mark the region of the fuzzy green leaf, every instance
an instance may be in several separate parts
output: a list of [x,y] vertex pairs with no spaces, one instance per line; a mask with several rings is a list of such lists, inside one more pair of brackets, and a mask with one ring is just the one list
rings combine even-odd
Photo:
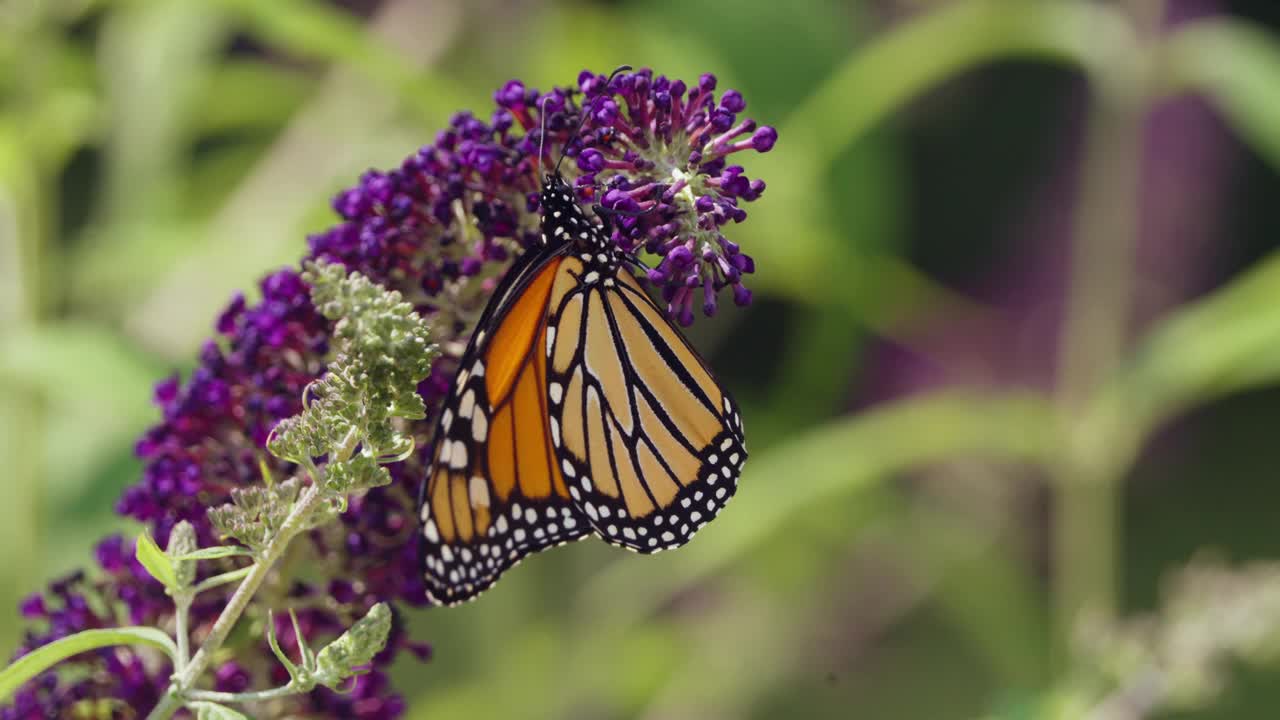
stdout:
[[358,668],[371,662],[374,656],[385,647],[391,625],[391,611],[386,603],[377,603],[366,615],[338,638],[321,650],[316,657],[317,674],[316,679],[322,684],[335,689],[348,678],[359,673]]

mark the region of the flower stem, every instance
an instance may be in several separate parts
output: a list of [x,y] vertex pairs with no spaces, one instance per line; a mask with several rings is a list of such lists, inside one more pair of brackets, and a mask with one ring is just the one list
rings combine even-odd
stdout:
[[[1059,340],[1059,375],[1055,398],[1064,440],[1056,471],[1053,565],[1055,594],[1055,657],[1059,670],[1069,666],[1071,637],[1083,613],[1107,618],[1114,613],[1120,482],[1129,459],[1122,438],[1122,420],[1112,412],[1097,412],[1098,393],[1122,358],[1132,312],[1133,280],[1139,220],[1143,125],[1149,103],[1146,57],[1150,46],[1141,43],[1114,58],[1090,77],[1093,95],[1087,121],[1070,263],[1070,276],[1064,321]],[[1148,40],[1157,32],[1164,0],[1129,0],[1130,15],[1140,35]]]
[[251,572],[253,566],[247,566],[237,570],[231,571],[207,578],[196,585],[192,591],[192,595],[197,595],[210,589],[242,579]]
[[198,690],[192,690],[187,693],[188,700],[215,702],[225,704],[237,704],[257,702],[261,702],[297,694],[300,690],[293,682],[283,686],[267,690],[238,693]]
[[228,602],[204,642],[191,660],[173,679],[168,692],[147,717],[147,720],[167,720],[181,707],[196,683],[204,672],[257,591],[265,580],[291,540],[305,528],[307,520],[323,500],[317,477],[313,476],[313,484],[305,490],[276,534]]
[[175,629],[177,652],[175,663],[175,674],[183,671],[189,662],[190,658],[190,646],[188,625],[190,608],[192,597],[189,593],[175,597]]

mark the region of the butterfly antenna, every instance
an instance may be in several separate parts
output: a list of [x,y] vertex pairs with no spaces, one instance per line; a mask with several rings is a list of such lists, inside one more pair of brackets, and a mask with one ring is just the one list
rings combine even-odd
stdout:
[[550,99],[550,95],[544,97],[541,103],[541,129],[539,143],[539,150],[537,162],[538,170],[536,178],[540,184],[543,176],[542,169],[542,163],[545,143],[546,127],[546,103]]
[[[582,110],[579,122],[573,133],[570,135],[562,149],[561,155],[555,166],[554,171],[557,175],[559,172],[559,168],[565,157],[568,148],[572,141],[577,138],[589,114],[588,109],[585,105]],[[626,71],[633,70],[632,66],[626,65],[621,65],[611,73],[606,81],[606,87],[610,84],[615,77],[621,73]]]

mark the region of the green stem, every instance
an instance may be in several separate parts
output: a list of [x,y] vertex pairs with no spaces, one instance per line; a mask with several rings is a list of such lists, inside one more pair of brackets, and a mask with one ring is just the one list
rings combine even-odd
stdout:
[[[1122,359],[1132,309],[1135,251],[1139,230],[1139,194],[1143,122],[1149,102],[1146,46],[1140,44],[1091,75],[1094,94],[1089,114],[1079,182],[1079,197],[1070,262],[1070,277],[1064,323],[1059,339],[1059,381],[1055,392],[1064,442],[1057,467],[1054,536],[1055,634],[1059,667],[1066,667],[1070,655],[1069,640],[1083,612],[1106,618],[1114,614],[1120,485],[1128,454],[1116,452],[1115,434],[1121,420],[1112,413],[1092,412],[1103,385]],[[1140,36],[1150,37],[1160,16],[1163,0],[1131,0],[1129,9]]]
[[268,690],[237,693],[197,690],[192,690],[187,693],[187,699],[195,701],[205,701],[226,704],[239,704],[268,701],[300,693],[304,691],[292,682],[283,686]]
[[167,694],[146,718],[150,720],[167,720],[181,707],[198,680],[208,667],[214,655],[220,648],[259,588],[263,583],[292,539],[306,528],[306,521],[325,498],[319,488],[320,477],[313,475],[314,484],[305,490],[275,536],[227,603],[201,647],[182,671],[175,674]]
[[192,595],[197,595],[210,589],[232,582],[242,579],[250,573],[253,567],[252,565],[237,570],[231,571],[210,577],[199,583],[192,590]]
[[191,593],[185,593],[175,598],[175,630],[177,650],[177,655],[175,661],[175,674],[183,671],[189,662],[190,658],[189,642],[189,614],[192,597]]

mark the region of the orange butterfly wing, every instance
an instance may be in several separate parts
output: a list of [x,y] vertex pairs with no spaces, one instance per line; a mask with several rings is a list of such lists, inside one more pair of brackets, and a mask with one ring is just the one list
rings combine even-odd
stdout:
[[584,536],[591,528],[572,502],[553,446],[548,408],[546,355],[547,311],[563,259],[557,255],[546,259],[535,256],[513,269],[507,290],[500,289],[496,325],[482,319],[477,333],[462,359],[452,392],[441,412],[431,473],[427,479],[422,506],[425,572],[428,594],[435,601],[449,606],[471,599],[489,587],[504,572],[528,554]]
[[736,491],[737,481],[747,457],[740,413],[700,358],[625,268],[611,259],[585,255],[564,260],[564,273],[583,280],[556,298],[548,325],[549,392],[553,438],[573,500],[603,540],[638,552],[651,553],[684,545],[698,529],[714,518]]

